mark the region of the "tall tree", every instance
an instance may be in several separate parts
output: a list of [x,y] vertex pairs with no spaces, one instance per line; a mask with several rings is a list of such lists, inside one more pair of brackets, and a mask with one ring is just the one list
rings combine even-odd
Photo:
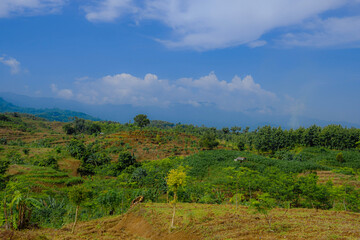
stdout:
[[142,114],[138,114],[138,115],[134,117],[134,123],[141,128],[142,128],[148,125],[149,123],[150,125],[150,121],[147,116],[148,115]]
[[168,174],[166,179],[169,190],[173,191],[174,195],[174,198],[172,202],[173,204],[173,214],[172,218],[171,227],[172,229],[174,226],[174,221],[176,210],[177,194],[178,190],[180,187],[184,187],[186,184],[186,175],[185,168],[182,166],[180,166],[176,169],[174,169],[170,170],[169,174]]

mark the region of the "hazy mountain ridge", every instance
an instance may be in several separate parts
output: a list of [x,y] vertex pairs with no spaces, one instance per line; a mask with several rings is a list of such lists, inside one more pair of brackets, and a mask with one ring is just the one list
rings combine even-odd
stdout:
[[235,126],[248,126],[252,129],[256,129],[259,126],[269,125],[274,126],[280,126],[286,129],[302,127],[308,127],[314,124],[321,126],[325,126],[331,124],[339,124],[348,127],[360,127],[360,125],[352,123],[346,122],[322,120],[303,117],[299,117],[296,119],[299,124],[295,125],[291,124],[292,120],[292,116],[288,115],[276,116],[267,115],[255,113],[251,114],[247,114],[239,112],[231,112],[218,109],[212,106],[206,106],[198,107],[182,104],[178,104],[168,107],[149,107],[133,106],[128,104],[118,105],[107,104],[103,105],[92,105],[79,102],[72,100],[68,100],[56,98],[33,97],[11,93],[0,92],[0,96],[7,101],[19,106],[26,108],[66,109],[72,111],[84,113],[93,116],[98,119],[116,121],[124,123],[131,121],[138,114],[147,114],[150,120],[156,119],[174,123],[192,124],[200,126],[203,125],[210,127],[218,127],[216,128]]
[[56,108],[50,108],[40,109],[24,107],[20,107],[13,104],[4,100],[4,99],[0,97],[0,112],[16,112],[32,114],[38,117],[44,118],[50,121],[57,121],[66,122],[71,121],[73,117],[83,118],[84,119],[96,121],[101,120],[101,119],[93,117],[87,114],[81,112],[77,112],[68,110],[64,110]]

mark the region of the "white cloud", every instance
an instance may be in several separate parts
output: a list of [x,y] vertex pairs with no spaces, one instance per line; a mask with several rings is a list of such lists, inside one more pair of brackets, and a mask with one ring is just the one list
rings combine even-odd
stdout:
[[248,45],[250,48],[254,48],[263,46],[267,44],[268,43],[264,40],[258,40],[248,43]]
[[51,84],[50,87],[53,93],[55,93],[58,97],[66,99],[71,99],[74,95],[72,90],[68,89],[58,89],[57,85],[55,84]]
[[341,46],[360,47],[360,16],[353,16],[355,17],[333,18],[329,18],[325,20],[318,19],[310,22],[305,25],[305,29],[299,33],[293,33],[285,34],[280,41],[282,45],[283,44],[291,46],[303,46],[318,47]]
[[53,13],[58,12],[67,0],[0,0],[0,18],[15,16],[22,15],[30,15],[49,14]]
[[94,22],[99,21],[110,22],[128,13],[132,13],[136,11],[136,7],[133,5],[133,1],[131,0],[104,0],[102,1],[97,1],[97,5],[89,5],[85,7],[84,8],[84,9],[86,13],[86,17],[89,21],[93,21]]
[[229,0],[225,1],[215,0],[207,0],[205,4],[203,0],[145,0],[141,1],[129,0],[99,0],[94,3],[91,3],[84,7],[88,21],[99,21],[110,22],[130,14],[138,23],[142,20],[150,20],[159,21],[170,28],[172,33],[170,37],[156,40],[170,48],[187,48],[196,49],[200,51],[219,48],[223,48],[245,44],[251,48],[264,46],[269,41],[259,40],[267,33],[277,29],[277,34],[286,31],[288,27],[295,27],[306,31],[307,22],[312,21],[314,25],[313,30],[298,33],[288,32],[282,39],[281,43],[294,46],[310,46],[321,47],[341,45],[352,43],[359,43],[359,25],[358,16],[345,16],[315,21],[323,13],[343,7],[359,7],[360,0],[303,0],[299,1],[285,0]]
[[15,59],[16,58],[4,56],[2,57],[0,57],[0,63],[1,63],[11,68],[10,69],[11,74],[18,74],[20,71],[20,62]]
[[[220,79],[212,72],[208,75],[196,79],[190,78],[182,78],[175,81],[160,79],[155,74],[148,74],[143,78],[139,78],[126,73],[114,75],[109,75],[97,80],[89,82],[78,82],[74,91],[74,97],[83,102],[94,104],[129,104],[135,106],[148,106],[169,107],[175,104],[180,104],[191,105],[196,107],[205,106],[214,106],[218,108],[233,111],[241,111],[245,112],[249,109],[266,109],[279,102],[277,95],[264,89],[249,76],[242,78],[236,76],[229,82]],[[58,91],[55,85],[55,92],[59,92]]]
[[112,21],[126,14],[132,14],[138,20],[147,19],[160,21],[171,29],[174,35],[169,39],[158,40],[169,47],[176,48],[191,48],[201,50],[205,50],[247,44],[251,47],[259,47],[267,43],[259,39],[262,35],[278,28],[296,25],[300,25],[306,20],[316,17],[320,14],[330,10],[335,9],[350,3],[358,4],[358,0],[304,0],[300,1],[284,0],[229,0],[225,1],[215,0],[208,0],[205,2],[202,0],[146,0],[142,1],[128,0],[103,0],[94,5],[86,7],[87,19],[91,21]]

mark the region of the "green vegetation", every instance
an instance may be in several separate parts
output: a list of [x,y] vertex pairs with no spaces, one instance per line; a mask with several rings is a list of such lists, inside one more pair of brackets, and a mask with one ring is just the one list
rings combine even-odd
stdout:
[[173,203],[173,214],[171,224],[171,226],[169,227],[173,228],[174,226],[174,222],[176,210],[177,194],[178,190],[180,187],[184,187],[186,184],[186,175],[185,168],[182,166],[180,166],[176,169],[172,169],[168,174],[166,180],[169,190],[173,192],[174,196],[172,203]]
[[147,115],[141,114],[140,114],[134,117],[134,123],[141,128],[142,128],[150,124],[150,120],[147,117]]
[[[72,230],[78,232],[79,221],[86,221],[112,215],[118,215],[127,212],[130,208],[132,200],[143,195],[146,202],[167,204],[173,199],[172,209],[169,213],[172,228],[174,224],[175,212],[180,226],[182,220],[193,218],[189,216],[179,217],[182,213],[177,202],[193,204],[212,204],[214,209],[220,204],[231,203],[236,204],[235,214],[242,209],[252,208],[266,219],[269,229],[276,232],[278,227],[277,208],[295,209],[302,208],[356,212],[360,212],[360,152],[357,147],[360,137],[359,129],[331,125],[323,128],[315,126],[290,130],[265,126],[252,131],[248,128],[235,127],[219,129],[155,121],[151,124],[104,122],[95,122],[77,118],[69,123],[51,122],[26,114],[8,113],[0,115],[0,197],[4,209],[0,213],[0,225],[8,229],[24,229],[36,226],[50,228],[60,228],[70,223]],[[197,221],[211,221],[211,216],[204,216]]]

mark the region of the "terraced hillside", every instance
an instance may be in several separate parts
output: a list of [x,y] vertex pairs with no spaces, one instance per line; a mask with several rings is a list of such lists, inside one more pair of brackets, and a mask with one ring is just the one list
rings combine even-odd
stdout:
[[[359,239],[360,188],[360,151],[356,148],[338,149],[298,144],[288,148],[280,148],[276,151],[260,150],[254,147],[257,131],[240,133],[211,128],[177,125],[163,128],[150,126],[141,128],[133,124],[122,124],[111,122],[95,122],[76,119],[72,123],[51,122],[26,114],[11,113],[0,115],[0,194],[3,209],[0,213],[0,238],[7,239],[280,239]],[[144,202],[133,207],[133,201],[141,196]],[[173,215],[175,227],[168,229]],[[74,222],[78,222],[75,233],[71,233]]]

